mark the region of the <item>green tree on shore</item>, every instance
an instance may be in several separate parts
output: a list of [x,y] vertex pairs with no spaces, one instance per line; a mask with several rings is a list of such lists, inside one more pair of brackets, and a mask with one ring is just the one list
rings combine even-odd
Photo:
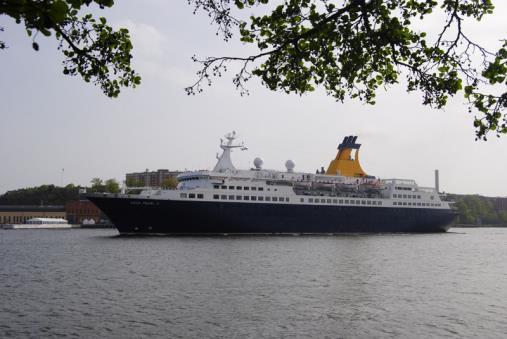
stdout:
[[120,191],[120,187],[119,182],[115,179],[109,179],[105,181],[105,191],[109,193],[119,193]]
[[75,201],[79,200],[79,191],[80,187],[72,184],[70,184],[64,187],[58,187],[54,185],[43,185],[36,187],[25,188],[9,191],[2,195],[0,195],[0,205],[38,205],[42,204],[47,205],[63,205],[69,201]]
[[171,176],[169,177],[164,179],[161,186],[165,189],[173,189],[177,187],[178,183],[177,179],[173,176]]
[[90,191],[93,192],[101,193],[105,192],[105,186],[103,180],[97,177],[96,177],[91,180],[91,184]]

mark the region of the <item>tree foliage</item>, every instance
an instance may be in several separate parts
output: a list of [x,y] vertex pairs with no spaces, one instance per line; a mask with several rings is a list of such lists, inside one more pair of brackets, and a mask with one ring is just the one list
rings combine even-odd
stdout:
[[104,181],[100,178],[96,177],[91,180],[91,183],[90,192],[97,193],[119,193],[120,191],[120,187],[119,182],[115,179],[108,179]]
[[174,176],[170,176],[170,177],[165,178],[160,186],[164,189],[174,189],[176,188],[178,184],[178,180]]
[[507,224],[507,210],[498,210],[494,208],[494,199],[507,199],[507,198],[493,198],[476,195],[451,195],[452,199],[456,202],[455,204],[459,217],[459,223],[466,224],[475,224],[479,223],[486,224]]
[[[485,139],[490,131],[499,135],[507,132],[507,90],[507,42],[496,52],[492,52],[471,40],[463,28],[465,20],[478,21],[495,10],[491,0],[287,0],[283,1],[253,0],[188,0],[198,10],[207,11],[226,41],[232,37],[233,30],[238,28],[241,42],[256,45],[260,53],[242,57],[232,56],[208,57],[201,60],[194,56],[194,60],[202,65],[196,83],[186,89],[189,95],[202,91],[203,82],[209,84],[214,76],[221,76],[230,62],[240,62],[240,69],[232,80],[242,94],[248,93],[245,84],[253,75],[259,77],[268,89],[300,94],[310,92],[321,86],[336,100],[343,101],[347,98],[355,98],[374,105],[377,89],[398,83],[404,76],[408,92],[421,91],[423,104],[438,108],[444,107],[450,98],[461,91],[468,103],[469,111],[475,115],[474,122],[477,138]],[[439,11],[446,14],[439,33],[431,36],[418,28],[423,20],[429,19],[431,13]],[[253,6],[256,14],[243,21],[236,17],[247,10],[251,13]]]
[[9,191],[2,195],[0,195],[0,205],[38,205],[42,204],[47,205],[63,205],[69,201],[75,201],[79,200],[79,187],[72,184],[70,184],[64,187],[59,187],[52,185],[46,185]]
[[136,178],[128,177],[126,180],[126,186],[129,187],[144,187],[145,185],[144,181],[135,179]]
[[[96,18],[91,14],[79,15],[81,9],[94,3],[102,9],[114,5],[114,0],[0,0],[0,15],[4,14],[14,19],[16,23],[24,25],[29,36],[33,39],[32,46],[34,50],[38,51],[40,47],[37,41],[38,33],[47,36],[55,35],[59,43],[59,47],[65,57],[63,73],[72,76],[80,75],[87,82],[91,82],[100,87],[105,94],[110,97],[117,97],[121,87],[135,87],[140,84],[141,77],[130,67],[132,45],[128,30],[123,28],[116,31],[107,24],[107,20],[103,17]],[[6,43],[0,40],[0,49],[6,49]],[[5,30],[1,26],[0,31]]]
[[115,179],[109,179],[105,181],[105,191],[109,193],[119,193],[120,191],[120,187],[119,182]]

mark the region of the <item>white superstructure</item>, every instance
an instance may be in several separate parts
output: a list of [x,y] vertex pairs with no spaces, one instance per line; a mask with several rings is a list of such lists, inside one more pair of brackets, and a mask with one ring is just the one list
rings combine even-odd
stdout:
[[[223,153],[217,156],[217,163],[212,171],[204,170],[186,172],[177,176],[179,183],[175,190],[153,189],[144,190],[136,197],[147,199],[142,204],[149,204],[149,200],[173,200],[212,201],[229,202],[286,204],[358,206],[371,207],[388,207],[422,209],[450,209],[449,203],[441,199],[435,188],[419,187],[414,180],[396,179],[380,179],[372,176],[356,177],[295,172],[295,164],[291,159],[286,162],[286,171],[268,170],[262,168],[263,162],[261,158],[255,158],[254,163],[254,168],[247,170],[240,170],[235,168],[231,160],[231,153],[233,149],[246,150],[244,143],[235,143],[236,132],[225,135],[225,140],[221,140],[220,147]],[[351,143],[355,143],[355,139],[351,139]],[[121,194],[116,196],[129,196]]]

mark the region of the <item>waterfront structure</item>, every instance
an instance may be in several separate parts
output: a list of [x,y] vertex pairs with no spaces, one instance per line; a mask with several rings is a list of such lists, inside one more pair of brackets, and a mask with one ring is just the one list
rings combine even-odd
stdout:
[[291,159],[286,162],[286,171],[267,170],[262,168],[264,162],[259,157],[254,160],[254,168],[247,170],[237,170],[231,162],[231,152],[235,149],[246,150],[245,144],[234,144],[237,135],[233,132],[225,136],[219,145],[223,152],[213,170],[184,172],[178,176],[179,184],[176,190],[150,189],[143,190],[139,195],[119,194],[90,194],[86,196],[110,218],[121,234],[199,234],[216,233],[220,234],[281,233],[354,233],[377,232],[446,232],[456,216],[448,201],[443,200],[435,189],[418,186],[414,180],[392,179],[380,179],[365,173],[359,163],[359,145],[355,136],[346,137],[338,147],[338,153],[326,172],[317,174],[294,172],[295,164]]
[[155,171],[149,171],[147,168],[145,172],[126,173],[126,182],[127,186],[134,187],[136,186],[153,187],[159,188],[164,186],[167,181],[181,173],[180,171],[170,171],[167,169],[159,169]]
[[20,224],[25,223],[28,219],[35,218],[65,218],[65,210],[64,206],[57,205],[53,206],[49,205],[48,206],[40,205],[0,205],[0,224]]
[[81,200],[79,201],[73,201],[65,203],[65,211],[67,220],[72,224],[83,224],[83,222],[88,223],[92,220],[96,223],[99,223],[101,219],[103,219],[101,210],[97,206],[88,200]]

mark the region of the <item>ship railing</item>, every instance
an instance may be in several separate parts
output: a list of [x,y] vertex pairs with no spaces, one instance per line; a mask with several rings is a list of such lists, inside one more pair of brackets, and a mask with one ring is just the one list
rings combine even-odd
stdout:
[[383,179],[382,181],[386,184],[401,185],[416,186],[416,184],[415,180],[411,179],[400,179],[393,178],[389,179]]
[[430,193],[437,193],[435,189],[436,188],[430,187],[418,187],[418,190],[423,192]]

